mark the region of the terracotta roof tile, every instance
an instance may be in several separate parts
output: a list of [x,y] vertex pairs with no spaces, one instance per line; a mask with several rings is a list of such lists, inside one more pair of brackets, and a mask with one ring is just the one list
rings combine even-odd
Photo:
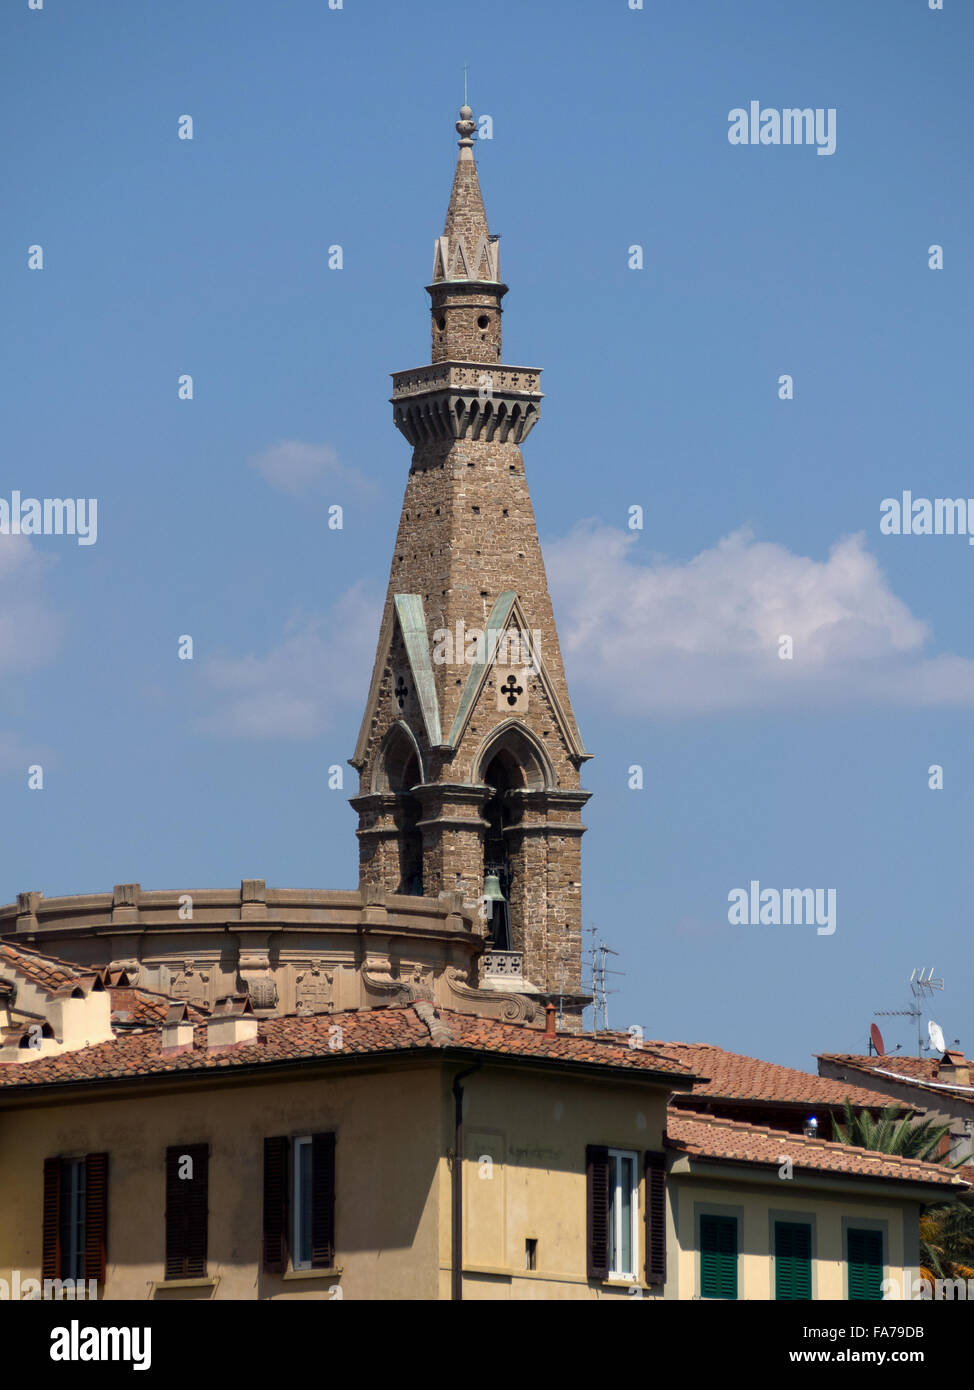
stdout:
[[687,1155],[729,1161],[779,1166],[787,1155],[797,1170],[816,1171],[952,1187],[966,1192],[970,1186],[950,1168],[914,1159],[890,1155],[738,1121],[685,1111],[671,1106],[668,1114],[666,1142],[668,1148]]
[[[433,1029],[412,1004],[307,1016],[289,1015],[259,1020],[257,1038],[225,1052],[207,1054],[205,1022],[196,1028],[193,1050],[174,1055],[161,1056],[161,1030],[128,1032],[108,1042],[0,1069],[0,1090],[16,1088],[178,1072],[219,1071],[308,1059],[338,1060],[344,1056],[451,1048],[563,1064],[585,1064],[645,1075],[664,1073],[678,1083],[690,1075],[682,1063],[648,1049],[635,1050],[615,1042],[562,1034],[546,1038],[543,1029],[439,1009]],[[342,1028],[341,1049],[333,1048],[335,1026]]]
[[32,948],[24,946],[15,947],[8,942],[0,941],[0,966],[11,968],[50,993],[75,983],[92,972],[83,971],[70,962],[38,952]]
[[841,1107],[847,1095],[853,1105],[879,1107],[889,1102],[881,1093],[861,1085],[852,1085],[733,1052],[708,1044],[649,1042],[644,1045],[680,1062],[702,1079],[694,1085],[692,1097],[685,1098],[690,1106],[697,1097],[713,1100],[736,1100],[805,1106],[813,1105]]
[[[903,1079],[904,1084],[913,1083],[923,1087],[942,1091],[961,1101],[974,1104],[974,1086],[969,1088],[959,1087],[956,1082],[938,1078],[939,1057],[919,1058],[897,1054],[885,1055],[819,1054],[819,1060],[845,1067],[864,1076],[874,1073],[885,1073],[885,1080]],[[888,1098],[886,1103],[895,1103]]]

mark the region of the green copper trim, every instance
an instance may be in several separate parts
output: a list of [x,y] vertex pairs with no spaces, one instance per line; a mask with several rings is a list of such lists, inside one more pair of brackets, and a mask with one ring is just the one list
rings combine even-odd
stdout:
[[503,591],[496,601],[487,623],[487,641],[484,652],[484,660],[473,663],[449,736],[449,747],[456,747],[482,687],[488,668],[493,661],[500,638],[507,627],[517,596],[515,591]]
[[393,600],[411,669],[430,747],[440,746],[442,739],[440,717],[431,660],[429,643],[422,600],[419,595],[395,594]]

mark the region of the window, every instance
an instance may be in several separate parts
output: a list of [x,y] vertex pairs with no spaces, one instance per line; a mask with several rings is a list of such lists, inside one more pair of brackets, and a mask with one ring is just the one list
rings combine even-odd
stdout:
[[61,1278],[83,1279],[83,1271],[85,1240],[85,1217],[86,1167],[84,1159],[68,1159],[61,1162],[60,1235],[61,1257]]
[[45,1160],[43,1172],[42,1279],[104,1280],[106,1271],[108,1154],[101,1153],[72,1158],[51,1157]]
[[264,1142],[263,1233],[263,1268],[268,1273],[285,1273],[290,1259],[291,1269],[333,1268],[335,1261],[334,1239],[335,1199],[335,1133],[321,1133],[290,1139],[284,1136],[266,1138]]
[[[639,1154],[633,1151],[590,1145],[586,1150],[587,1233],[587,1274],[590,1279],[618,1279],[635,1280],[638,1276]],[[648,1284],[665,1283],[665,1156],[661,1153],[645,1153],[644,1158],[646,1185],[645,1277]]]
[[166,1150],[165,1280],[174,1280],[206,1277],[208,1244],[208,1143],[170,1146]]
[[609,1149],[609,1201],[608,1224],[609,1250],[609,1277],[630,1279],[636,1276],[637,1257],[636,1248],[636,1226],[638,1214],[638,1199],[637,1156],[636,1152]]
[[849,1227],[847,1234],[848,1283],[848,1296],[849,1300],[882,1301],[883,1261],[883,1236],[880,1230],[855,1228]]
[[774,1228],[775,1300],[809,1300],[812,1296],[811,1260],[811,1226],[806,1223],[776,1221]]
[[291,1250],[293,1268],[311,1268],[312,1232],[312,1201],[313,1191],[312,1168],[312,1140],[309,1136],[293,1140],[293,1226]]
[[533,1271],[537,1269],[537,1238],[526,1238],[525,1243],[525,1270]]
[[700,1285],[701,1297],[735,1300],[738,1296],[737,1259],[738,1251],[738,1225],[737,1218],[704,1214],[700,1220]]

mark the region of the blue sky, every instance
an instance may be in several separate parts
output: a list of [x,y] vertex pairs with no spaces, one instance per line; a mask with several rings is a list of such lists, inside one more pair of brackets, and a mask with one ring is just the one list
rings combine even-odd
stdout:
[[[350,757],[363,707],[410,451],[391,423],[389,372],[428,361],[427,277],[448,199],[465,62],[472,106],[494,124],[476,151],[491,227],[502,234],[506,362],[544,366],[545,413],[524,451],[577,715],[588,749],[583,914],[620,956],[609,1022],[811,1066],[815,1051],[861,1050],[876,1009],[906,1007],[911,969],[932,964],[948,983],[932,1010],[948,1037],[974,1051],[970,1029],[974,637],[971,549],[963,537],[880,535],[881,499],[971,495],[971,8],[960,0],[781,3],[494,3],[486,20],[442,0],[349,0],[336,12],[319,0],[45,3],[41,12],[11,0],[0,18],[6,204],[2,242],[4,441],[0,495],[97,497],[98,540],[0,538],[0,901],[31,888],[53,895],[138,880],[145,888],[227,886],[251,876],[282,886],[352,887],[357,877]],[[835,888],[838,929],[729,926],[726,895],[754,878],[764,886]],[[837,150],[729,144],[728,112],[749,104],[836,108]],[[887,1020],[886,1041],[912,1049],[909,1021]],[[795,661],[777,661],[777,633],[795,636]],[[44,790],[27,790],[27,766],[44,765]],[[179,374],[193,374],[194,400],[177,400]],[[195,660],[177,660],[179,635],[193,635]],[[331,503],[345,507],[343,531],[327,528]],[[331,765],[345,767],[345,790],[328,790]],[[944,270],[928,269],[929,245],[944,246]],[[27,270],[27,247],[40,244],[44,270]],[[642,532],[626,527],[631,505],[645,508]],[[176,138],[182,114],[193,115],[194,140]],[[777,398],[783,373],[794,376],[794,400]],[[944,790],[927,788],[933,763],[944,766]]]

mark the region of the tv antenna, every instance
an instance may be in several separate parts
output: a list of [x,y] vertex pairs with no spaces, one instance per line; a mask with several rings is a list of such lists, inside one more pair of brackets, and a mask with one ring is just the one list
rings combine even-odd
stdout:
[[917,1023],[917,1054],[919,1058],[928,1044],[924,1044],[920,1024],[924,1010],[922,1006],[924,999],[935,992],[944,990],[945,982],[943,978],[934,978],[932,966],[926,971],[922,968],[914,968],[909,981],[914,1003],[910,1009],[877,1011],[877,1016],[899,1016],[912,1018]]
[[620,976],[625,972],[615,971],[608,968],[607,957],[619,954],[598,938],[598,929],[596,925],[586,929],[592,936],[591,959],[591,969],[594,1022],[593,1031],[599,1032],[601,1018],[601,1031],[608,1031],[607,995],[618,991],[607,987],[607,976]]

